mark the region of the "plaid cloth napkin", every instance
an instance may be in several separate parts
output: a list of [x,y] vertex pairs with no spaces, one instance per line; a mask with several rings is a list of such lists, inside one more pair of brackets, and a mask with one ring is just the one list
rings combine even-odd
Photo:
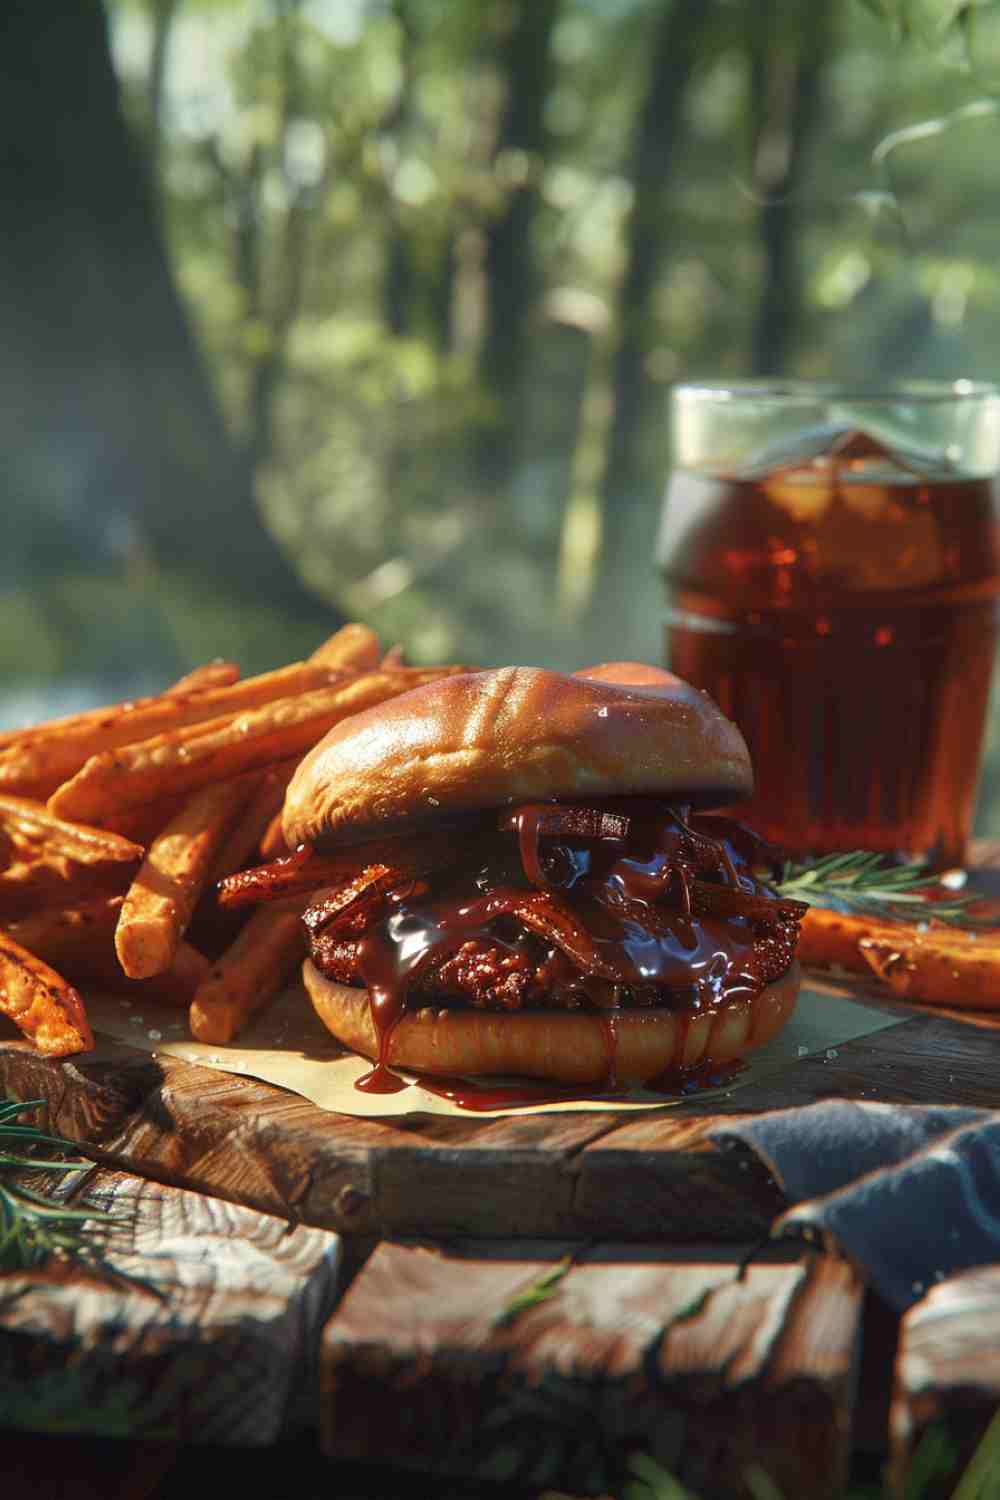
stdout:
[[[879,1294],[901,1311],[916,1303],[934,1283],[965,1269],[1000,1262],[1000,1111],[955,1107],[921,1107],[834,1100],[732,1121],[711,1133],[718,1143],[741,1142],[762,1160],[794,1206],[776,1220],[772,1234],[829,1238],[862,1268]],[[998,1101],[1000,1105],[1000,1059],[998,1055]]]

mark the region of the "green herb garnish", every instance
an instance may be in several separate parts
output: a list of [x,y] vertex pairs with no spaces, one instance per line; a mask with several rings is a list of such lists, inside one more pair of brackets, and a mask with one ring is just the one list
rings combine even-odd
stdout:
[[[25,1269],[55,1254],[76,1258],[92,1253],[95,1241],[115,1216],[89,1209],[71,1209],[37,1191],[11,1179],[10,1173],[25,1169],[52,1171],[79,1171],[86,1162],[66,1160],[62,1153],[75,1153],[75,1144],[46,1132],[33,1123],[21,1123],[21,1117],[45,1106],[42,1100],[0,1102],[0,1270]],[[61,1153],[58,1160],[39,1153],[41,1148],[54,1148]],[[85,1222],[91,1227],[85,1234],[83,1226]]]
[[498,1321],[502,1326],[512,1321],[522,1312],[549,1299],[573,1264],[572,1255],[566,1255],[536,1281],[513,1296],[503,1310]]
[[912,922],[920,916],[944,922],[976,925],[968,917],[969,897],[929,901],[926,894],[941,882],[922,865],[894,865],[882,854],[856,851],[828,856],[810,863],[786,862],[778,890],[780,894],[814,905],[851,913]]

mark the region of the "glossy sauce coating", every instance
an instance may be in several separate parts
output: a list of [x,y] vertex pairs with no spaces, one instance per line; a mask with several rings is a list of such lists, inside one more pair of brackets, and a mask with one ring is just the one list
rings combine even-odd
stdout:
[[[583,1008],[600,1013],[607,1061],[606,1090],[616,1085],[617,1015],[623,1006],[667,1006],[678,1020],[678,1058],[684,1055],[684,1037],[694,1015],[717,1012],[724,1003],[750,1002],[767,981],[753,952],[765,890],[749,872],[759,853],[755,837],[736,823],[704,817],[688,823],[683,811],[636,799],[620,799],[599,809],[562,809],[547,804],[519,809],[507,820],[514,837],[496,835],[497,857],[475,867],[452,867],[412,896],[412,884],[390,894],[357,943],[357,971],[368,992],[380,1050],[375,1067],[356,1085],[365,1092],[392,1092],[405,1085],[387,1067],[391,1036],[406,1008],[413,981],[471,940],[530,959],[562,1008]],[[705,892],[724,887],[727,907],[747,906],[749,913],[704,911]],[[777,919],[781,903],[765,900],[763,908]],[[530,1101],[538,1102],[538,1085],[529,1086]],[[463,1086],[470,1099],[482,1090]],[[605,836],[586,836],[599,826]],[[675,1093],[678,1079],[666,1080]]]

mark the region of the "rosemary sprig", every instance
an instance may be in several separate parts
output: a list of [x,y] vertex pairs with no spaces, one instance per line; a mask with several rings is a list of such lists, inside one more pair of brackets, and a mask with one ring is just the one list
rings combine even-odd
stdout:
[[[26,1101],[0,1101],[0,1270],[23,1269],[37,1264],[53,1254],[77,1258],[90,1254],[114,1216],[91,1209],[70,1209],[23,1184],[11,1181],[6,1172],[25,1168],[50,1171],[79,1171],[84,1162],[39,1155],[39,1148],[55,1148],[61,1152],[75,1153],[73,1143],[51,1134],[32,1123],[20,1123],[21,1117],[45,1106],[42,1100]],[[86,1221],[90,1227],[85,1234],[83,1226]]]
[[786,862],[778,890],[780,894],[815,905],[854,914],[909,921],[924,917],[955,924],[973,925],[968,915],[969,897],[928,901],[927,892],[939,885],[939,877],[928,872],[925,866],[913,864],[894,865],[882,854],[857,851],[827,856],[812,862]]

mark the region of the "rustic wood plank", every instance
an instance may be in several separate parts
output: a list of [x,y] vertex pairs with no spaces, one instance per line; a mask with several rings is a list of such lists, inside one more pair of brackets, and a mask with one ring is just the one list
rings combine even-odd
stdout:
[[[912,1470],[937,1457],[933,1482],[920,1492],[930,1500],[951,1496],[959,1478],[1000,1406],[1000,1265],[974,1269],[940,1282],[902,1318],[890,1416],[890,1473],[894,1493],[903,1496]],[[992,1475],[994,1488],[976,1492],[995,1494],[1000,1474]]]
[[52,1126],[106,1161],[168,1183],[191,1188],[314,1225],[362,1235],[392,1232],[563,1234],[579,1223],[574,1208],[576,1152],[617,1122],[614,1114],[527,1116],[502,1119],[418,1117],[392,1123],[334,1115],[271,1085],[104,1043],[83,1058],[45,1059],[21,1041],[0,1041],[0,1094],[48,1101]]
[[542,1300],[516,1310],[519,1300],[557,1266],[566,1246],[470,1244],[459,1253],[384,1242],[365,1266],[325,1330],[321,1352],[322,1438],[331,1456],[391,1462],[580,1493],[619,1492],[630,1454],[643,1451],[701,1495],[748,1497],[747,1471],[756,1463],[790,1497],[838,1495],[846,1474],[862,1292],[853,1270],[841,1259],[813,1254],[752,1264],[741,1276],[738,1259],[716,1247],[704,1253],[609,1245],[581,1249]]
[[740,1148],[718,1149],[707,1137],[718,1116],[688,1118],[685,1112],[650,1114],[624,1124],[584,1147],[577,1159],[576,1213],[579,1224],[601,1222],[601,1232],[626,1239],[656,1237],[673,1240],[747,1241],[765,1236],[774,1218],[788,1206],[784,1194],[755,1155]]
[[4,1424],[17,1429],[188,1442],[252,1445],[272,1442],[303,1403],[314,1399],[315,1350],[336,1295],[340,1245],[333,1233],[301,1227],[224,1202],[101,1168],[85,1173],[85,1190],[72,1201],[116,1215],[116,1225],[97,1256],[83,1263],[52,1262],[28,1271],[7,1273],[0,1281],[0,1409]]
[[307,1222],[359,1233],[565,1233],[573,1217],[572,1155],[615,1123],[614,1116],[557,1116],[491,1120],[440,1118],[386,1122],[333,1115],[272,1086],[184,1065],[181,1073],[171,1062],[156,1097],[104,1148],[111,1156],[211,1192],[285,1213]]
[[286,1217],[360,1236],[391,1234],[581,1236],[746,1239],[761,1235],[785,1202],[763,1169],[744,1154],[716,1150],[707,1140],[712,1123],[722,1117],[840,1097],[902,1102],[995,1105],[995,1041],[991,1029],[885,1001],[901,1018],[900,1024],[838,1047],[832,1057],[814,1057],[721,1097],[687,1099],[674,1107],[638,1116],[609,1112],[481,1119],[416,1116],[386,1121],[332,1115],[274,1086],[105,1043],[83,1058],[44,1059],[19,1040],[0,1041],[0,1092],[48,1100],[54,1128],[98,1151],[102,1160],[178,1186],[189,1187]]
[[920,1013],[892,1027],[838,1047],[834,1058],[806,1057],[797,1067],[700,1104],[695,1098],[673,1110],[633,1116],[585,1147],[578,1157],[577,1216],[582,1224],[600,1216],[604,1232],[626,1236],[664,1235],[673,1239],[700,1234],[719,1239],[760,1234],[785,1204],[779,1190],[750,1152],[713,1150],[706,1137],[720,1120],[769,1109],[787,1108],[833,1097],[924,1104],[961,1104],[996,1107],[996,1040],[991,1033],[938,1015]]
[[845,1097],[878,1099],[885,1102],[925,1104],[960,1104],[993,1107],[996,1101],[996,1073],[997,1044],[993,1032],[927,1009],[916,1013],[909,1007],[901,1009],[902,1023],[832,1049],[836,1055],[805,1058],[796,1067],[733,1092],[729,1100],[693,1106],[691,1113],[740,1113],[809,1103],[822,1098]]

